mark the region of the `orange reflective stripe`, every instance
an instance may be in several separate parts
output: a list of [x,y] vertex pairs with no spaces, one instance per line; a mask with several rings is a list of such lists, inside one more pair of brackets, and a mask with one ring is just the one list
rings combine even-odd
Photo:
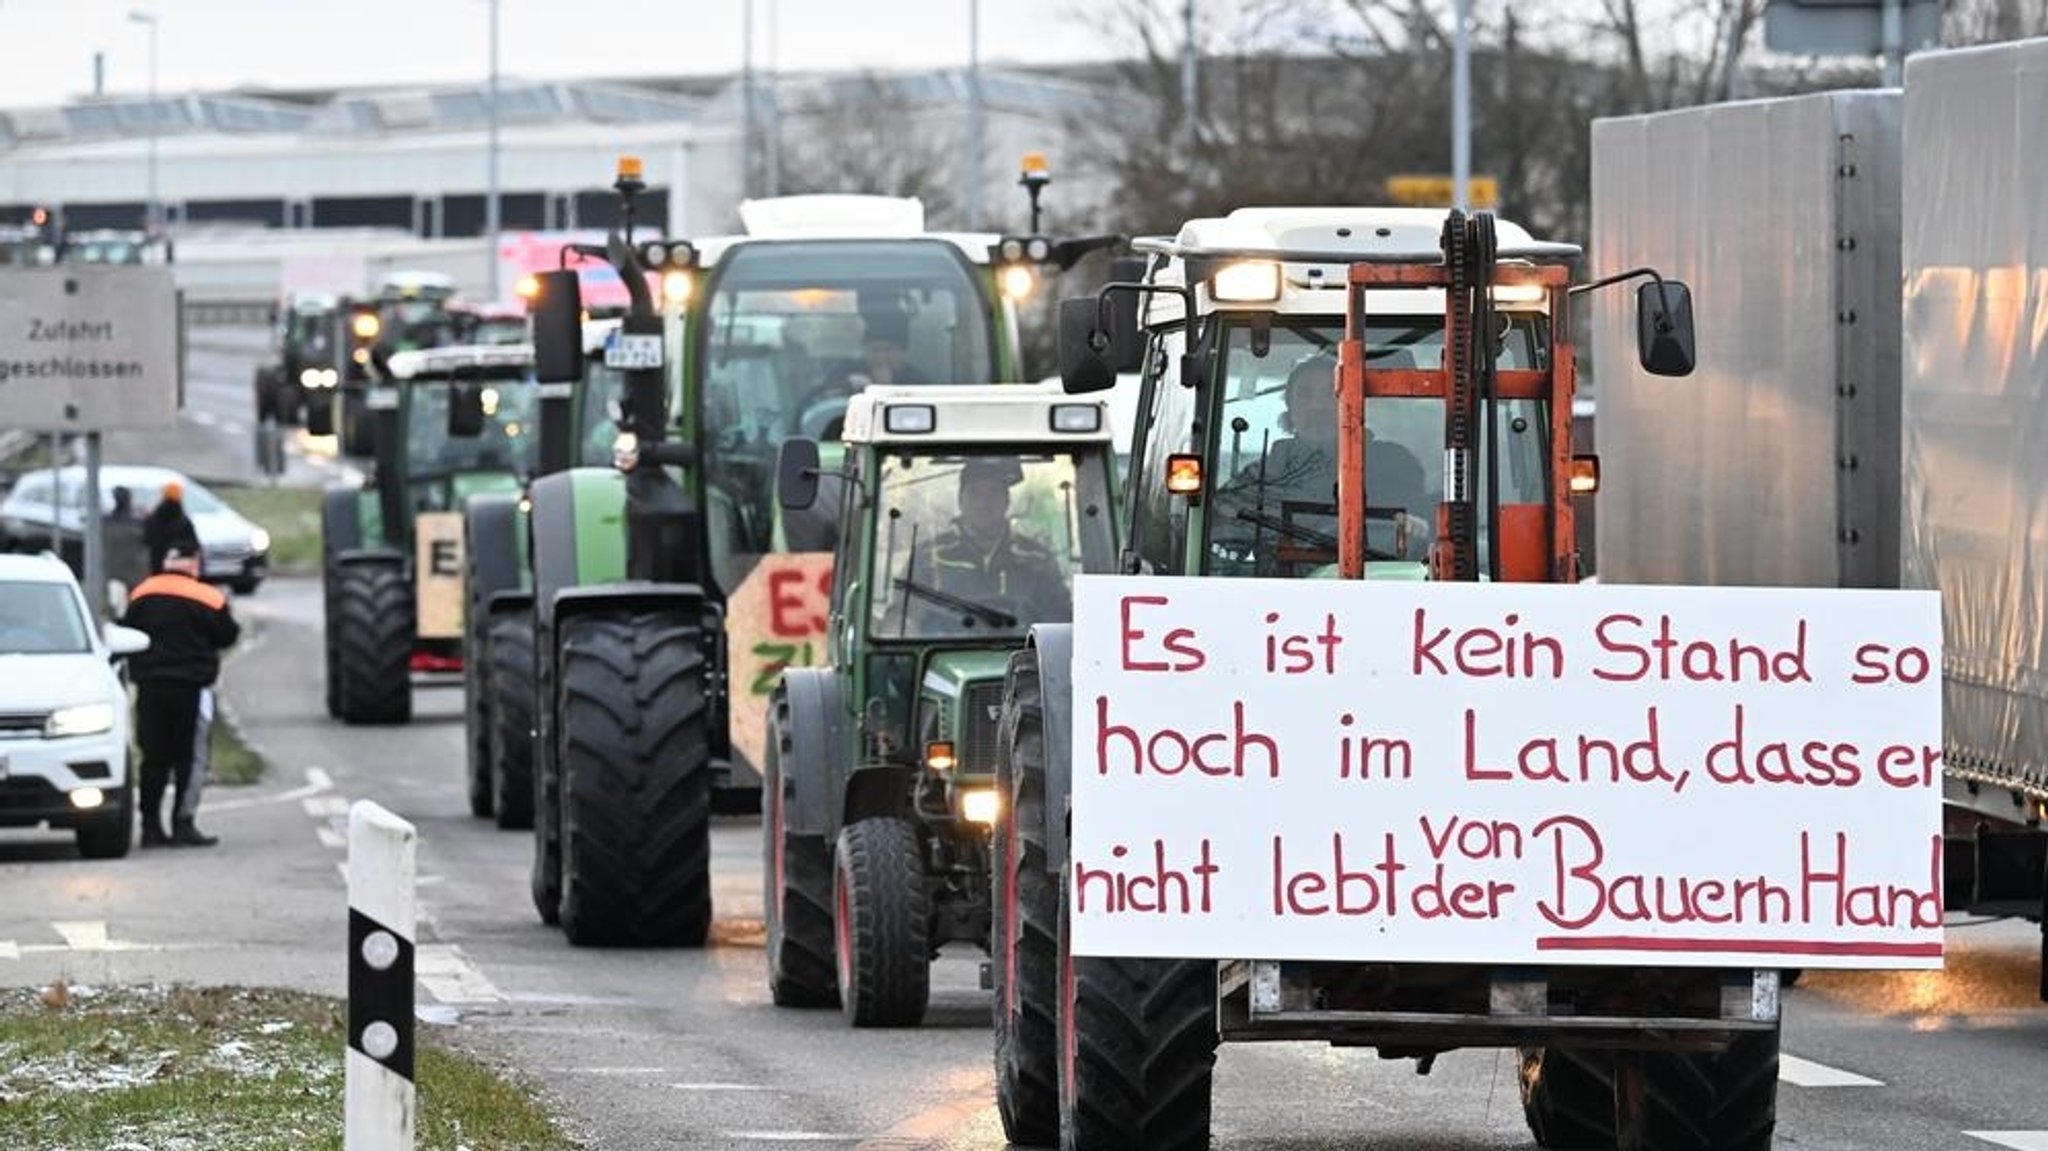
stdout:
[[180,574],[167,572],[151,576],[136,587],[130,596],[130,603],[154,595],[165,595],[192,600],[217,611],[227,603],[226,595],[213,586]]

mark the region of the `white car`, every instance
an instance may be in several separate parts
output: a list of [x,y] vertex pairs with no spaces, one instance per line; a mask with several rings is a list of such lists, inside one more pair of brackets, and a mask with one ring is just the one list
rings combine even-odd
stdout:
[[[240,515],[205,486],[170,468],[138,465],[104,465],[100,472],[102,512],[112,510],[114,487],[128,487],[136,513],[144,517],[155,507],[166,482],[177,481],[184,486],[184,507],[198,534],[202,551],[203,579],[228,584],[239,594],[252,594],[268,574],[269,533]],[[82,563],[76,552],[83,521],[84,468],[70,465],[57,472],[40,469],[23,473],[0,503],[0,540],[7,550],[35,552],[49,547],[50,520],[55,512],[66,557]]]
[[129,852],[135,818],[135,775],[129,762],[129,712],[127,692],[113,661],[148,648],[150,639],[140,631],[110,623],[101,631],[93,629],[83,592],[69,568],[52,554],[0,556],[0,827],[49,826],[52,830],[74,829],[81,854],[88,858],[117,858]]

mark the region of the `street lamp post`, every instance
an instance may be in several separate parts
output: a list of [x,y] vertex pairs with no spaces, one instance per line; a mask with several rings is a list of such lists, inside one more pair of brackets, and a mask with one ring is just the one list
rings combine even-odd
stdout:
[[158,89],[158,20],[155,13],[137,10],[129,13],[128,18],[130,22],[142,24],[148,28],[148,120],[147,201],[145,211],[145,231],[152,239],[157,235],[161,224],[161,209],[159,197],[158,166],[159,111],[157,107]]
[[501,239],[499,109],[499,0],[489,0],[489,72],[487,106],[488,139],[487,188],[485,203],[485,230],[488,237],[487,270],[488,298],[498,301],[500,289],[500,243]]

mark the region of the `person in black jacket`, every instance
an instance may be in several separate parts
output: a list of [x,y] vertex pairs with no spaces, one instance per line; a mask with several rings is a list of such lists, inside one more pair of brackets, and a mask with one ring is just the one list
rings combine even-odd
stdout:
[[185,510],[182,501],[183,491],[182,482],[171,480],[164,485],[159,502],[150,512],[143,525],[144,538],[149,554],[150,572],[164,571],[165,556],[173,549],[189,557],[197,557],[201,549],[196,527]]
[[[129,671],[137,690],[137,731],[142,753],[140,800],[143,846],[210,846],[218,841],[196,827],[193,768],[202,692],[213,684],[219,672],[219,652],[235,643],[240,632],[223,592],[198,580],[198,555],[173,549],[165,557],[163,570],[133,590],[122,622],[151,636],[150,648],[129,658]],[[166,786],[175,783],[174,830],[166,836],[161,820],[161,805]]]

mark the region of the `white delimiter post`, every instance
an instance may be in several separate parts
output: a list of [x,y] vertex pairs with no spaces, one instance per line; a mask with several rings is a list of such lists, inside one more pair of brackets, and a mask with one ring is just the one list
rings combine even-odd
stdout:
[[347,1151],[412,1151],[415,1127],[414,1042],[415,855],[417,835],[414,826],[373,802],[359,800],[350,808],[348,841],[349,957],[346,1070],[345,1145]]

